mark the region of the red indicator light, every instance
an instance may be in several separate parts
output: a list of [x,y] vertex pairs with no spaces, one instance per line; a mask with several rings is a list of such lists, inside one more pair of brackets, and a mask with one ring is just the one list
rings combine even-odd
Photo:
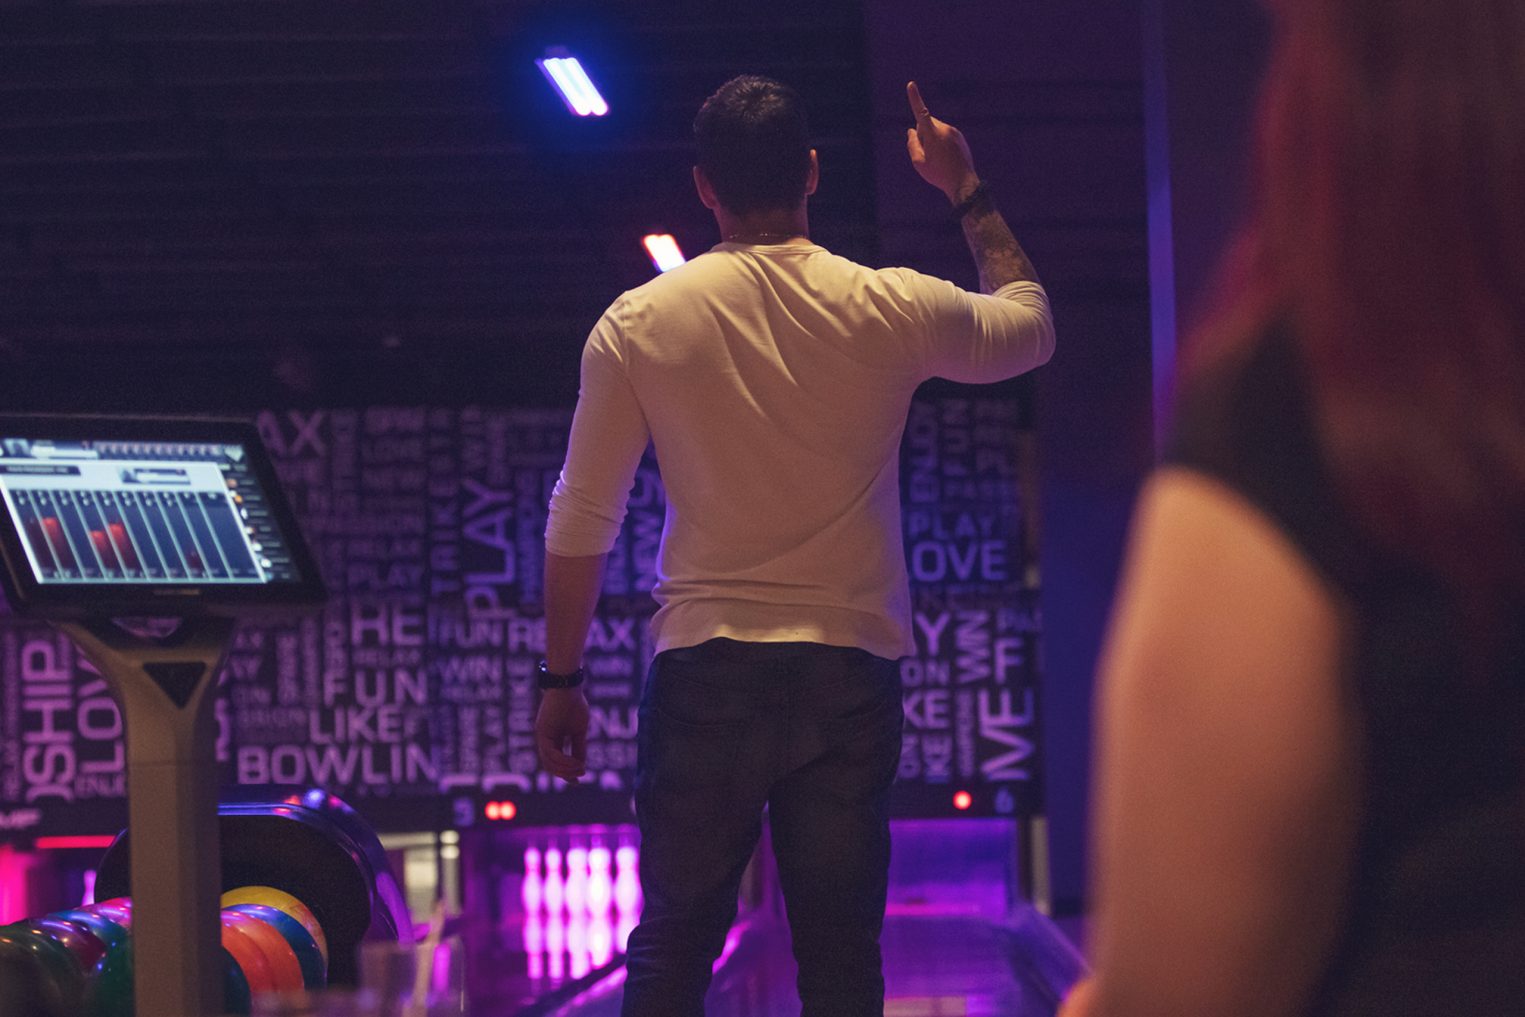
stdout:
[[484,814],[488,820],[497,821],[512,821],[517,815],[517,807],[513,801],[496,801],[487,803],[484,808]]
[[115,837],[111,835],[77,835],[73,836],[46,836],[35,838],[34,847],[39,850],[82,849],[107,849],[115,842]]
[[967,791],[962,790],[955,793],[953,797],[953,802],[954,808],[960,811],[966,811],[970,809],[973,803],[972,795]]

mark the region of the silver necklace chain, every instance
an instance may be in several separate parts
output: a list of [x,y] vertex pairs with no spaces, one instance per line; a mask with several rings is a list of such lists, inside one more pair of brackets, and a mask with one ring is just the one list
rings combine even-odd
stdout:
[[762,232],[758,233],[738,233],[725,236],[727,242],[744,242],[763,238],[788,240],[803,234],[795,233],[779,233]]

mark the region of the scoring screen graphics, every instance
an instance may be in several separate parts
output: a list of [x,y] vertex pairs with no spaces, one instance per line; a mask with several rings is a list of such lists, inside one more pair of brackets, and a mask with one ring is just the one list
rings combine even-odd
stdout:
[[175,442],[65,441],[0,437],[0,497],[20,533],[33,577],[40,584],[146,584],[251,585],[295,579],[294,569],[241,446],[233,444]]

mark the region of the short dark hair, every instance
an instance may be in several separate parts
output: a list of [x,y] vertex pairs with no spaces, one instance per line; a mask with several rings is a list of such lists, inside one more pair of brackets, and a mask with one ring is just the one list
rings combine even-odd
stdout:
[[804,200],[809,172],[809,133],[803,102],[793,89],[775,80],[755,75],[742,75],[729,80],[703,103],[694,121],[698,162],[721,204],[734,214],[792,208]]

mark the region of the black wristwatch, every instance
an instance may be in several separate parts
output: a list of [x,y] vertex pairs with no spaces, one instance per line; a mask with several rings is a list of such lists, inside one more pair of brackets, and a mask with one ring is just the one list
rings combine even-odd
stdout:
[[980,179],[963,200],[954,204],[952,210],[952,217],[955,222],[959,222],[979,205],[989,199],[990,193],[985,181]]
[[583,683],[585,676],[585,670],[581,667],[569,674],[559,674],[549,671],[546,660],[542,659],[538,664],[537,672],[538,676],[538,687],[543,690],[548,689],[565,689],[577,687]]

